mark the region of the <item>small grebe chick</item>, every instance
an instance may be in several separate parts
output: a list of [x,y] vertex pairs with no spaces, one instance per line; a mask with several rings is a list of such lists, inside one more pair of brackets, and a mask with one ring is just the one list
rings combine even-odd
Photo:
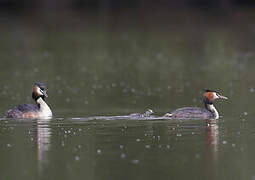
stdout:
[[48,105],[46,103],[44,99],[48,96],[46,92],[46,86],[42,83],[35,83],[33,88],[32,97],[36,102],[36,105],[31,104],[27,104],[19,105],[16,107],[7,111],[5,115],[6,115],[7,118],[31,118],[29,119],[36,118],[48,118],[52,117],[52,112]]
[[166,117],[171,117],[174,119],[217,119],[219,118],[219,114],[215,107],[214,107],[213,103],[215,99],[228,99],[228,98],[221,95],[218,92],[210,90],[206,90],[203,96],[203,103],[204,101],[205,108],[192,107],[188,107],[180,108],[174,111],[170,114],[170,113],[165,114]]

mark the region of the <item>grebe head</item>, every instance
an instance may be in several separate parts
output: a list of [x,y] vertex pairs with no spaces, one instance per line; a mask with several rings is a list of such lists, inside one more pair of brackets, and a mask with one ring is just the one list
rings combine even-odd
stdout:
[[217,99],[228,99],[228,98],[219,94],[219,92],[211,90],[205,90],[205,91],[204,95],[203,100],[205,104],[213,104],[214,100]]
[[34,85],[32,94],[32,98],[36,101],[37,99],[41,97],[43,100],[48,97],[46,90],[46,86],[42,83],[36,82]]

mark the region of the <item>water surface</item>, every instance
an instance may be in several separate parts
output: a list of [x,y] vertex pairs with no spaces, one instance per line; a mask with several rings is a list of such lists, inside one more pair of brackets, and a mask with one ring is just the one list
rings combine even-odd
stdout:
[[[1,102],[0,139],[1,179],[153,179],[255,179],[254,160],[255,141],[254,103],[255,98],[254,27],[253,21],[255,14],[249,10],[236,12],[231,16],[227,16],[187,10],[187,12],[160,13],[154,16],[145,16],[124,12],[117,15],[104,12],[91,16],[73,13],[59,16],[52,15],[42,16],[35,14],[20,17],[8,16],[0,18],[0,55],[1,59],[0,72],[0,98]],[[203,106],[201,98],[204,89],[215,89],[228,97],[230,101],[217,101],[215,104],[221,116],[220,120],[208,122],[200,120],[181,121],[165,119],[90,118],[94,117],[127,115],[131,113],[143,112],[150,107],[158,117],[179,107],[188,106]],[[47,103],[51,106],[54,116],[52,120],[8,120],[3,117],[6,110],[22,103],[32,103],[31,96],[32,85],[36,81],[45,82],[48,88],[48,96]]]

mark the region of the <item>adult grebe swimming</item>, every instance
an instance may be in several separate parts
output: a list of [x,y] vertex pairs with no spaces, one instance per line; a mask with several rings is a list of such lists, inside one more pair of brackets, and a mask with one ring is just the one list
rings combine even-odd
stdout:
[[33,88],[32,97],[36,102],[36,105],[31,104],[27,104],[19,105],[16,107],[7,111],[5,115],[6,115],[7,118],[48,118],[52,117],[52,112],[51,110],[44,100],[48,96],[46,92],[46,86],[42,83],[35,83]]
[[171,117],[174,119],[217,119],[219,118],[219,114],[215,107],[214,107],[213,103],[215,99],[228,99],[228,98],[221,95],[218,92],[210,90],[206,90],[203,97],[203,103],[204,101],[205,108],[192,107],[188,107],[180,108],[170,113],[165,114],[166,117]]

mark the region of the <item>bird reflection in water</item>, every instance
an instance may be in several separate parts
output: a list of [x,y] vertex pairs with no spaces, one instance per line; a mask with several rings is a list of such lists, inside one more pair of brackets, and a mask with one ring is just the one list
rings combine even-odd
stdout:
[[215,176],[215,172],[216,170],[218,157],[219,145],[219,129],[218,125],[215,120],[208,120],[207,122],[206,133],[207,151],[207,157],[206,161],[207,167],[206,169],[210,171],[206,173],[208,174],[207,175],[211,174],[211,177]]
[[51,147],[51,128],[49,122],[51,120],[44,119],[42,120],[38,120],[35,125],[35,139],[38,164],[38,167],[40,172],[42,171],[44,166],[48,164],[48,153]]

